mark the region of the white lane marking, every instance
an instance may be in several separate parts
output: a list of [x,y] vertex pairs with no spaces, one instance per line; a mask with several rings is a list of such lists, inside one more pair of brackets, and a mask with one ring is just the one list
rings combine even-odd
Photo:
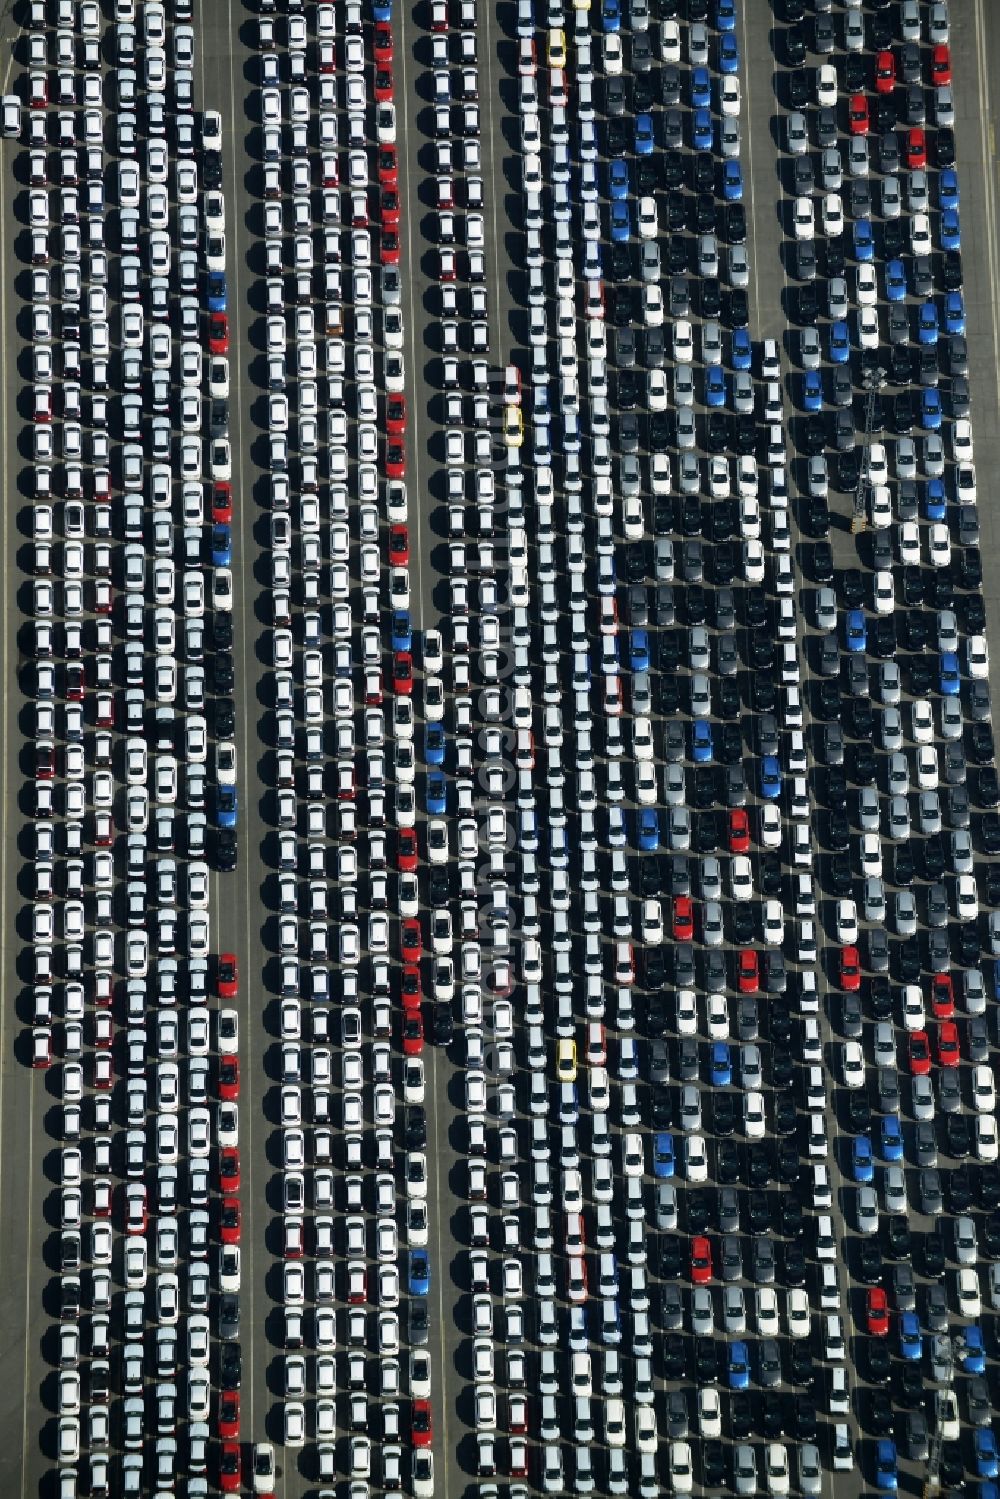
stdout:
[[[419,423],[416,418],[416,400],[410,396],[410,391],[421,391],[424,386],[423,375],[416,370],[414,268],[415,261],[413,235],[414,208],[419,212],[419,200],[415,189],[411,189],[408,158],[410,139],[408,116],[406,106],[408,92],[407,63],[408,47],[402,46],[400,50],[403,106],[399,119],[399,133],[406,150],[407,211],[406,216],[406,277],[408,292],[408,316],[405,321],[405,332],[408,349],[406,363],[407,404],[412,413],[413,447],[413,481],[414,512],[416,519],[416,543],[411,549],[411,563],[417,574],[416,596],[420,603],[419,628],[428,628],[424,617],[424,594],[422,530],[423,514],[420,479]],[[411,489],[409,472],[407,482],[408,525],[409,521]],[[427,532],[432,545],[434,538],[427,525]]]

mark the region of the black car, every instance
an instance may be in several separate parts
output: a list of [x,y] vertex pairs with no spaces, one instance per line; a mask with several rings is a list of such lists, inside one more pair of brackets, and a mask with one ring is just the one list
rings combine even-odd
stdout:
[[216,692],[225,693],[232,693],[235,688],[235,675],[233,655],[230,651],[220,651],[216,652],[213,664],[214,687]]
[[750,1396],[745,1392],[735,1392],[730,1396],[729,1403],[731,1433],[734,1440],[744,1440],[750,1436],[754,1426],[754,1420]]
[[891,1018],[892,1010],[892,993],[889,979],[883,975],[872,976],[869,985],[868,1007],[872,1018],[876,1020],[886,1020]]
[[[635,113],[648,112],[655,108],[657,94],[654,77],[648,72],[643,72],[634,77],[632,91],[632,108]],[[646,170],[647,186],[639,185],[639,193],[651,193],[658,185],[658,174],[652,157],[640,157],[637,174],[641,179],[643,166]],[[648,46],[648,34],[639,33],[633,40],[633,47],[642,35],[644,45]]]
[[825,584],[832,581],[834,574],[832,549],[829,541],[818,541],[813,545],[811,566],[812,576],[817,583]]
[[727,1137],[734,1134],[736,1123],[736,1111],[734,1095],[717,1089],[713,1094],[713,1118],[715,1133],[720,1137]]
[[[790,1344],[787,1362],[790,1383],[798,1385],[807,1389],[812,1388],[815,1378],[815,1367],[813,1358],[807,1346],[803,1342],[795,1341]],[[790,1425],[794,1425],[794,1403],[790,1399],[789,1403],[792,1408],[790,1414]]]
[[229,698],[220,698],[215,701],[214,710],[214,724],[217,737],[223,739],[231,739],[235,737],[235,706],[233,700]]
[[937,163],[940,168],[950,167],[954,165],[956,157],[955,150],[955,140],[954,131],[949,127],[939,127],[936,132],[935,144]]
[[748,1170],[749,1186],[757,1188],[766,1187],[773,1178],[773,1157],[769,1142],[763,1141],[752,1141],[748,1147]]
[[786,1052],[772,1052],[770,1068],[772,1085],[776,1088],[786,1088],[790,1086],[793,1080],[793,1065],[790,1055]]
[[450,1043],[454,1034],[454,1019],[451,1006],[448,1002],[440,1002],[435,1005],[433,1016],[433,1041],[439,1045],[446,1045]]
[[747,230],[746,210],[743,203],[728,203],[725,210],[725,235],[731,244],[742,244],[746,242]]
[[798,1179],[800,1168],[800,1161],[797,1147],[792,1140],[786,1139],[779,1142],[777,1154],[777,1176],[779,1181],[787,1185],[794,1184]]
[[240,1304],[239,1297],[235,1295],[225,1295],[220,1298],[219,1307],[219,1336],[225,1343],[239,1338],[240,1322]]
[[803,69],[798,68],[789,75],[788,84],[790,107],[795,110],[803,109],[810,101],[810,88],[808,75]]
[[972,593],[961,600],[962,619],[966,633],[984,633],[986,625],[985,606],[981,595],[977,593]]
[[936,1232],[931,1232],[924,1235],[922,1250],[922,1257],[924,1274],[930,1279],[938,1280],[943,1276],[946,1262],[945,1252],[942,1237]]
[[807,534],[814,537],[823,538],[829,534],[830,524],[830,514],[827,502],[822,496],[807,496],[804,500],[803,528]]
[[749,323],[749,304],[747,292],[742,288],[731,288],[728,293],[728,318],[729,326],[734,329],[746,328]]
[[850,836],[850,825],[846,812],[839,808],[830,810],[827,819],[827,842],[830,849],[839,853],[846,852],[849,846]]
[[762,1403],[762,1433],[766,1440],[774,1440],[780,1436],[784,1427],[784,1414],[781,1399],[768,1399]]
[[912,845],[908,844],[901,844],[896,848],[893,861],[894,880],[896,884],[905,888],[912,884],[915,874],[915,863]]
[[924,839],[923,848],[923,861],[926,878],[932,881],[940,879],[944,872],[946,862],[943,842],[940,834],[931,834]]
[[241,1347],[239,1343],[224,1343],[221,1349],[220,1356],[220,1384],[223,1390],[230,1391],[238,1390],[241,1386],[242,1370]]
[[[846,255],[843,236],[834,236],[827,241],[824,259],[824,270],[827,277],[844,275],[846,267]],[[846,368],[839,365],[837,368]]]
[[792,1430],[799,1441],[811,1441],[815,1438],[817,1429],[816,1410],[814,1402],[806,1396],[796,1396],[793,1400]]
[[702,1482],[708,1488],[720,1489],[725,1482],[726,1468],[724,1445],[720,1440],[708,1440],[701,1443],[702,1459]]
[[[952,1169],[946,1176],[945,1186],[947,1210],[953,1214],[966,1212],[971,1205],[973,1198],[970,1173],[967,1166],[962,1165]],[[959,1116],[947,1115],[949,1119]]]
[[659,1273],[661,1278],[672,1280],[680,1278],[684,1270],[685,1258],[680,1239],[673,1235],[663,1235],[660,1240],[659,1251]]
[[716,1146],[716,1173],[719,1183],[723,1185],[732,1185],[740,1180],[740,1152],[739,1147],[733,1139],[721,1139]]
[[663,1351],[664,1377],[668,1380],[678,1380],[682,1378],[688,1362],[684,1340],[679,1334],[673,1333],[666,1336],[663,1340]]
[[780,1136],[788,1136],[793,1134],[797,1127],[797,1111],[794,1098],[788,1091],[775,1094],[773,1110],[774,1132]]
[[881,1389],[873,1389],[868,1391],[867,1406],[867,1427],[877,1436],[883,1436],[889,1433],[893,1429],[894,1415],[892,1403],[888,1396]]
[[697,1337],[694,1341],[694,1356],[696,1377],[699,1383],[714,1383],[718,1377],[718,1360],[715,1341],[710,1337]]
[[422,1149],[426,1143],[427,1137],[426,1112],[422,1105],[411,1105],[406,1108],[404,1132],[406,1147],[412,1150]]
[[408,1332],[411,1345],[416,1346],[425,1346],[429,1340],[429,1309],[428,1300],[423,1297],[414,1297],[409,1300],[408,1307]]
[[451,890],[451,884],[448,866],[432,866],[430,873],[429,890],[432,907],[446,904],[450,898]]
[[697,152],[693,160],[692,176],[693,189],[696,193],[708,195],[713,198],[712,215],[709,228],[714,230],[715,222],[714,192],[715,188],[715,158],[710,151]]
[[883,1269],[882,1253],[876,1238],[866,1238],[858,1241],[858,1272],[860,1280],[867,1284],[878,1284],[882,1281]]
[[890,1214],[887,1221],[887,1231],[886,1235],[890,1253],[896,1258],[903,1259],[909,1259],[911,1250],[911,1232],[909,1226],[904,1217]]
[[204,152],[202,171],[205,189],[216,189],[222,186],[222,163],[220,151],[214,149],[209,149]]
[[217,832],[215,845],[216,851],[216,866],[220,872],[232,872],[238,867],[238,844],[236,830],[224,829]]
[[667,190],[671,192],[682,187],[684,179],[684,155],[678,150],[669,150],[663,153],[663,164],[662,168],[664,184]]
[[[991,1212],[1000,1206],[1000,1168],[995,1164],[991,1163],[982,1165],[979,1169],[978,1178],[978,1201],[985,1211]],[[996,1254],[991,1251],[995,1259]]]
[[866,70],[865,61],[859,53],[849,52],[844,59],[843,66],[843,87],[849,93],[856,93],[864,90],[866,86]]
[[[976,782],[976,795],[978,804],[985,808],[993,808],[1000,804],[1000,779],[995,768],[991,766],[985,766],[978,771]],[[981,821],[986,822],[985,818]]]
[[877,1338],[871,1337],[868,1341],[866,1365],[868,1378],[873,1385],[883,1386],[888,1383],[891,1372],[891,1361],[888,1349],[884,1343]]
[[721,312],[722,300],[720,283],[716,278],[706,277],[701,281],[700,286],[701,313],[704,318],[717,318]]

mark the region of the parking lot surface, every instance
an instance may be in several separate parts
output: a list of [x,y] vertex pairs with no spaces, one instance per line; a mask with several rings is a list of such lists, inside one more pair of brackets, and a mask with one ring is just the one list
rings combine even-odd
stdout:
[[0,279],[4,724],[0,795],[0,1316],[4,1329],[0,1476],[11,1495],[463,1496],[997,1492],[996,1345],[1000,1290],[1000,1168],[994,1072],[1000,975],[1000,796],[993,735],[999,592],[990,480],[999,458],[995,76],[1000,24],[983,0],[834,4],[755,0],[261,1],[25,0],[2,19]]

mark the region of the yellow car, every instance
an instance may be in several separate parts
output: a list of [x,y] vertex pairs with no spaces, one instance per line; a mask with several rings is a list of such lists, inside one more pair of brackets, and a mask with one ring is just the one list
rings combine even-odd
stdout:
[[566,41],[564,30],[557,28],[553,28],[549,30],[548,43],[548,63],[550,68],[565,68],[567,64]]
[[506,444],[511,447],[520,448],[523,441],[523,422],[521,410],[518,406],[507,405],[505,409],[504,424],[504,436]]
[[577,1050],[575,1041],[570,1039],[560,1039],[557,1044],[556,1065],[557,1080],[561,1083],[571,1083],[575,1081],[577,1076]]

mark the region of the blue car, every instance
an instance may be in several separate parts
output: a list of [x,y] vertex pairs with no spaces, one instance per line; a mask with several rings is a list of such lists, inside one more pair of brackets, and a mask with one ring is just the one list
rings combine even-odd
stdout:
[[973,1438],[976,1470],[980,1478],[988,1479],[997,1477],[999,1471],[997,1443],[994,1432],[989,1427],[980,1427],[975,1429]]
[[618,32],[621,27],[622,16],[620,0],[603,0],[601,13],[603,30],[607,32]]
[[846,649],[852,653],[862,653],[866,651],[867,645],[867,626],[863,609],[856,608],[847,611],[846,618]]
[[732,1080],[732,1065],[730,1049],[728,1043],[721,1041],[714,1041],[710,1049],[710,1074],[712,1085],[721,1087],[728,1086]]
[[623,160],[616,159],[610,163],[608,189],[610,200],[619,201],[626,199],[629,193],[630,187],[629,171],[627,163]]
[[870,1139],[866,1136],[862,1135],[854,1138],[852,1145],[852,1172],[855,1181],[859,1183],[871,1183],[874,1178],[874,1167],[872,1146]]
[[732,33],[721,35],[719,43],[718,64],[720,72],[724,75],[732,75],[738,72],[740,64],[740,57],[738,41]]
[[692,730],[692,759],[695,764],[706,764],[711,763],[713,756],[713,735],[711,723],[700,719],[694,722]]
[[899,1322],[899,1335],[900,1353],[903,1359],[909,1361],[918,1361],[922,1357],[923,1347],[923,1339],[920,1329],[919,1316],[914,1312],[901,1312]]
[[891,1439],[881,1438],[876,1443],[876,1472],[875,1476],[876,1486],[881,1492],[896,1492],[898,1482],[896,1445]]
[[920,401],[920,419],[922,429],[930,431],[938,431],[941,426],[943,413],[940,393],[936,387],[927,387],[922,389]]
[[212,529],[212,535],[211,546],[213,567],[230,567],[232,563],[232,548],[231,527],[227,524],[215,524]]
[[829,358],[833,364],[847,364],[850,359],[851,348],[849,331],[847,322],[843,320],[836,320],[830,324],[829,333]]
[[881,1154],[883,1159],[888,1162],[895,1162],[901,1160],[903,1156],[903,1141],[899,1117],[895,1115],[887,1115],[882,1118],[880,1127],[881,1139]]
[[227,308],[227,286],[224,272],[215,271],[208,273],[206,288],[208,310],[212,312],[225,312]]
[[729,1345],[727,1351],[727,1366],[728,1382],[730,1390],[746,1390],[749,1385],[749,1365],[747,1344],[741,1340],[736,1340]]
[[752,359],[752,343],[748,328],[735,329],[732,336],[731,355],[731,364],[734,371],[743,371],[751,369]]
[[958,1363],[965,1373],[982,1374],[986,1370],[985,1349],[982,1331],[978,1325],[972,1325],[964,1329],[964,1345],[960,1345],[957,1351]]
[[446,814],[447,789],[445,774],[439,769],[428,772],[426,782],[426,800],[428,813],[437,816]]
[[955,652],[942,652],[940,658],[940,690],[943,696],[958,696],[960,691],[960,678],[958,657]]
[[376,21],[390,22],[392,14],[391,0],[373,0],[373,19]]
[[742,168],[738,160],[727,159],[723,166],[723,192],[724,200],[728,202],[737,202],[742,201],[744,192]]
[[936,345],[939,334],[939,325],[937,308],[933,301],[926,301],[920,307],[918,313],[918,340],[921,345],[928,346]]
[[708,109],[711,105],[711,86],[709,70],[704,66],[696,66],[691,70],[690,81],[690,105],[696,109]]
[[635,121],[635,150],[637,155],[651,155],[654,149],[654,142],[653,123],[651,114],[643,112],[638,114]]
[[956,168],[947,168],[941,170],[938,177],[938,186],[939,206],[942,211],[959,208],[960,194],[958,175]]
[[931,521],[944,521],[946,512],[945,505],[945,491],[943,481],[939,479],[932,479],[927,481],[925,496],[925,502],[926,518]]
[[630,663],[632,672],[647,672],[650,668],[650,653],[648,632],[644,629],[632,631],[631,638]]
[[694,149],[700,151],[711,151],[713,147],[713,130],[711,112],[706,107],[694,111],[692,117],[692,144]]
[[888,300],[893,303],[905,300],[907,293],[907,283],[902,259],[894,258],[887,262],[885,272],[886,295]]
[[871,262],[874,258],[874,241],[871,221],[865,218],[860,218],[854,222],[853,231],[854,251],[856,259],[860,262]]
[[653,1150],[653,1165],[654,1175],[660,1179],[673,1177],[675,1169],[675,1152],[673,1136],[668,1132],[658,1132],[654,1135]]
[[429,1292],[430,1278],[429,1259],[426,1249],[414,1249],[409,1251],[409,1271],[408,1275],[409,1293],[416,1296],[427,1296]]
[[940,216],[940,246],[942,250],[961,250],[961,241],[960,216],[957,209],[944,209]]
[[772,755],[764,755],[761,760],[761,789],[760,794],[763,799],[773,801],[779,799],[781,794],[782,778],[780,763],[777,757]]
[[735,0],[716,0],[715,21],[716,28],[723,33],[731,33],[735,31],[736,23],[736,7]]
[[647,808],[639,811],[637,821],[637,838],[638,848],[642,851],[656,851],[659,847],[659,828],[658,817],[655,809]]
[[964,334],[966,330],[966,320],[963,293],[959,290],[954,290],[946,293],[944,298],[943,311],[945,332],[950,335]]
[[445,757],[445,735],[441,723],[431,723],[426,726],[424,737],[424,758],[429,765],[439,766],[443,765]]
[[220,785],[216,791],[216,826],[221,829],[231,829],[236,828],[238,820],[238,796],[236,787],[232,785]]
[[805,372],[802,378],[802,404],[805,411],[812,412],[818,411],[822,408],[823,400],[823,392],[821,372],[817,370],[810,370]]
[[611,202],[610,211],[610,232],[611,240],[616,243],[628,243],[630,238],[630,217],[627,203],[620,201]]
[[391,642],[393,651],[410,651],[412,647],[412,632],[410,618],[408,611],[402,610],[392,612],[391,623]]
[[725,405],[726,395],[726,385],[724,373],[721,367],[717,365],[712,365],[706,370],[705,383],[705,404],[711,408],[720,408]]

